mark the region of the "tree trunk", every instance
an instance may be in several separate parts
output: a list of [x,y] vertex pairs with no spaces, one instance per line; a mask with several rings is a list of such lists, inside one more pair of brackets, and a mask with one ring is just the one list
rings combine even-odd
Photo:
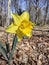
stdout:
[[12,0],[8,0],[8,12],[6,20],[6,25],[7,27],[10,23],[10,18],[9,20],[10,16],[11,12],[10,13],[11,7],[10,9],[11,1]]
[[45,12],[45,16],[44,20],[45,24],[47,24],[47,20],[46,19],[48,11],[48,3],[47,1],[46,11]]

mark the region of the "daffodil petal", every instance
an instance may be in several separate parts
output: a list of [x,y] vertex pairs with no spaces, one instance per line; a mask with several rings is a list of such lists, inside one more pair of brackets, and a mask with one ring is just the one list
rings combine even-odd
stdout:
[[29,13],[25,11],[26,12],[23,12],[20,16],[20,21],[27,20],[28,22],[29,18]]
[[32,30],[27,28],[23,30],[23,33],[27,36],[31,37],[32,33],[31,32]]
[[18,40],[19,43],[22,39],[22,37],[17,36]]
[[17,14],[13,14],[15,13],[11,14],[14,20],[14,24],[17,25],[19,24],[19,15]]
[[16,31],[18,27],[19,26],[15,26],[12,22],[11,25],[10,25],[6,28],[6,32],[12,33],[16,33]]
[[23,33],[19,28],[16,33],[17,33],[18,41],[21,41],[23,36],[25,35]]
[[30,21],[29,23],[32,27],[32,30],[34,28],[36,24],[34,22]]

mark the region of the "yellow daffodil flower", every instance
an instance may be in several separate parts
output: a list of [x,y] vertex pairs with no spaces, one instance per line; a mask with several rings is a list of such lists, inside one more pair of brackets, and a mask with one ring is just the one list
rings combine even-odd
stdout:
[[14,14],[13,12],[12,16],[14,20],[15,21],[10,24],[12,25],[10,25],[6,28],[6,32],[13,33],[17,34],[18,40],[19,42],[21,40],[23,36],[29,36],[29,38],[32,34],[32,30],[35,25],[35,24],[30,21],[29,20],[29,13],[25,11],[26,12],[24,12],[19,16],[18,14]]

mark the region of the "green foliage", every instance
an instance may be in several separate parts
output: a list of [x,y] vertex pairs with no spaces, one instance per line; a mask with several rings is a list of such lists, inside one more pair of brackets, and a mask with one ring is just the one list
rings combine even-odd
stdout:
[[15,35],[13,39],[11,51],[9,48],[8,37],[8,33],[7,35],[7,41],[5,42],[6,46],[6,49],[4,46],[2,42],[0,40],[0,52],[3,56],[4,58],[8,63],[10,65],[10,63],[12,59],[14,51],[16,47],[16,43],[18,42],[16,35]]
[[16,47],[16,43],[18,42],[16,35],[15,35],[13,39],[12,48],[10,53],[9,54],[9,59],[11,62],[13,54]]
[[0,53],[4,56],[5,60],[8,60],[7,55],[6,49],[5,49],[3,44],[0,40]]

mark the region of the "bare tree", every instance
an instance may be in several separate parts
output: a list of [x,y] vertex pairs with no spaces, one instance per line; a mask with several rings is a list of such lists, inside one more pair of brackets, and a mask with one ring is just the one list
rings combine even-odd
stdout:
[[0,24],[2,27],[2,10],[3,2],[4,1],[0,0]]
[[48,1],[47,4],[45,11],[44,22],[44,24],[47,24],[46,17],[47,17],[48,9]]
[[9,20],[10,16],[11,12],[10,13],[11,9],[10,7],[11,5],[11,0],[8,0],[8,14],[6,20],[6,25],[7,27],[10,23],[10,18]]

